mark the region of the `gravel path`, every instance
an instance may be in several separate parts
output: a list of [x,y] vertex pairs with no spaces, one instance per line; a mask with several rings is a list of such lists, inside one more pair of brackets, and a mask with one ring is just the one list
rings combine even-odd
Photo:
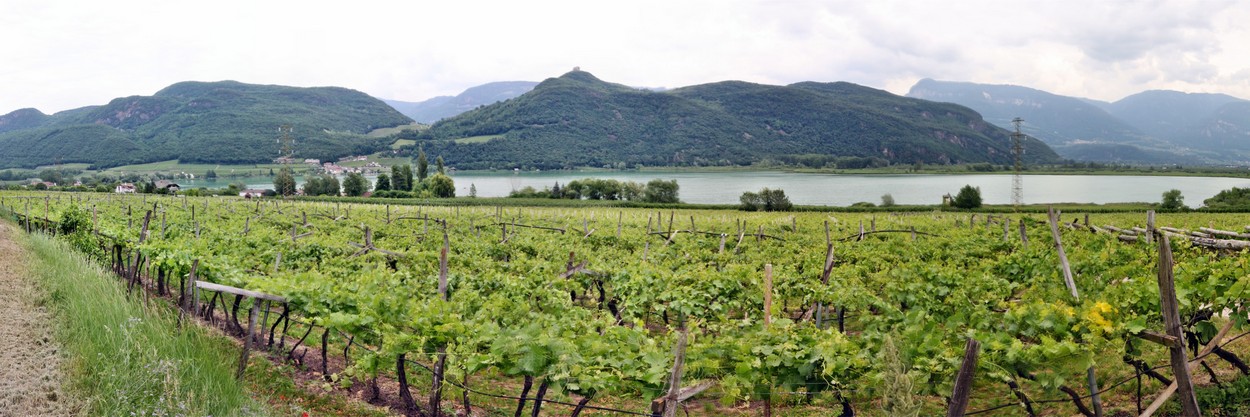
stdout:
[[35,416],[67,416],[75,414],[60,385],[64,379],[61,372],[62,358],[52,332],[52,316],[39,302],[41,295],[29,275],[27,267],[29,254],[12,239],[21,232],[8,222],[0,222],[0,417]]

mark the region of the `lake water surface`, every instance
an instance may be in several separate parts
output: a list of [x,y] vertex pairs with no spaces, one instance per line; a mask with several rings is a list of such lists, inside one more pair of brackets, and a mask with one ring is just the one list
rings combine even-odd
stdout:
[[[454,175],[458,196],[468,196],[470,185],[475,185],[479,197],[499,197],[528,186],[541,189],[583,178],[606,178],[644,183],[653,179],[678,180],[680,198],[683,202],[709,204],[736,204],[744,191],[757,191],[765,187],[783,189],[794,204],[844,206],[859,202],[880,203],[882,195],[890,193],[898,204],[939,204],[944,194],[955,195],[964,184],[980,188],[985,204],[1009,204],[1011,199],[1011,175],[864,175],[792,173],[772,171],[744,172],[593,171],[505,172],[461,172]],[[1195,207],[1222,190],[1234,187],[1250,187],[1250,179],[1210,177],[1129,176],[1055,175],[1027,175],[1023,177],[1025,203],[1084,203],[1159,202],[1164,191],[1179,188],[1188,206]],[[243,181],[249,188],[272,189],[271,177],[249,177],[208,182],[200,180],[179,182],[185,187],[223,187],[231,181]]]

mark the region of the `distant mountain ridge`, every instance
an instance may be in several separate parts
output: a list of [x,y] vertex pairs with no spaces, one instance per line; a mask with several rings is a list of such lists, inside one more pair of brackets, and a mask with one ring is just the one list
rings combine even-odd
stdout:
[[923,79],[914,86],[906,96],[929,100],[949,102],[967,106],[985,115],[986,120],[1009,129],[1011,118],[1020,117],[1025,120],[1026,133],[1044,141],[1065,158],[1110,162],[1191,164],[1198,163],[1250,163],[1250,101],[1222,94],[1183,93],[1172,91],[1148,91],[1126,97],[1113,103],[1058,95],[1026,87]]
[[[559,168],[580,166],[687,165],[743,165],[770,159],[831,161],[839,157],[874,159],[890,163],[1007,163],[1011,160],[1009,132],[984,121],[980,115],[966,107],[907,98],[849,83],[799,83],[781,87],[729,80],[656,92],[603,81],[584,71],[577,70],[546,80],[523,95],[442,120],[422,133],[408,133],[430,154],[442,155],[448,163],[464,169],[507,168]],[[1029,140],[1027,157],[1035,161],[1055,161],[1058,157],[1040,141]]]
[[336,87],[303,88],[223,81],[219,82],[185,82],[174,84],[150,96],[134,96],[115,99],[105,105],[85,107],[46,115],[34,109],[22,109],[0,116],[0,167],[31,167],[56,163],[88,163],[97,168],[177,159],[184,162],[207,163],[258,163],[271,161],[278,156],[277,127],[286,124],[293,126],[297,157],[328,159],[354,154],[370,153],[386,147],[382,140],[363,136],[373,129],[411,123],[410,119],[378,100],[358,91]]
[[469,88],[457,96],[438,96],[419,102],[409,102],[394,100],[382,100],[386,103],[405,115],[420,123],[430,124],[442,119],[460,114],[478,107],[513,98],[531,90],[539,83],[527,81],[506,81],[502,82],[493,82]]

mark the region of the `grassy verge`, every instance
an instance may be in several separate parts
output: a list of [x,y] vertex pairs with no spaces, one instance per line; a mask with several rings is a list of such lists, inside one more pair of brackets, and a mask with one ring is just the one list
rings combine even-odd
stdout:
[[252,399],[234,378],[232,366],[237,360],[237,348],[224,338],[213,336],[195,326],[176,328],[176,312],[155,302],[150,305],[127,297],[119,281],[62,242],[37,235],[22,240],[32,253],[30,270],[49,295],[46,301],[54,312],[57,324],[56,334],[68,354],[69,387],[87,399],[86,415],[139,416],[184,415],[241,416],[271,415],[268,407]]

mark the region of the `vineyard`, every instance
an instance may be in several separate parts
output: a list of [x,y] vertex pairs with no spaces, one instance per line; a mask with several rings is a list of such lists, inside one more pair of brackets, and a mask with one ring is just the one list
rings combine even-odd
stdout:
[[365,398],[412,415],[676,415],[896,415],[1138,415],[1164,393],[1179,392],[1163,411],[1179,414],[1197,406],[1192,383],[1245,387],[1250,368],[1243,361],[1250,283],[1245,216],[1229,214],[1057,214],[995,215],[961,213],[765,213],[649,209],[416,206],[101,194],[0,192],[0,210],[25,229],[57,234],[115,271],[130,287],[170,299],[190,317],[217,324],[246,340],[244,346],[316,371],[335,389],[366,393]]

